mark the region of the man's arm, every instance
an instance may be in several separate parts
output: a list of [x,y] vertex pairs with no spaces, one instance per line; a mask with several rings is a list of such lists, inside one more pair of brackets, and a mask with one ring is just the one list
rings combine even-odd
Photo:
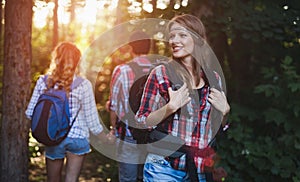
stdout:
[[117,120],[118,119],[117,115],[114,111],[110,110],[110,133],[115,134],[116,130],[116,126]]
[[109,99],[106,103],[106,109],[110,114],[110,133],[115,134],[116,129],[116,125],[118,118],[116,111],[116,106],[118,98],[119,100],[118,94],[119,96],[120,92],[122,85],[121,86],[122,81],[119,79],[122,79],[121,74],[121,70],[120,66],[117,66],[114,70],[113,72],[111,81],[110,86],[110,94]]

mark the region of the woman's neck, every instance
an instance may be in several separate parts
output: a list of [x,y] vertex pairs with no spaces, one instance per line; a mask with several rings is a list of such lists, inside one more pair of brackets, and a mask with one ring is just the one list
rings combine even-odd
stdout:
[[181,61],[183,64],[184,65],[187,67],[192,67],[193,65],[193,60],[191,56],[188,56],[183,58],[182,57]]
[[193,61],[190,57],[187,57],[181,60],[181,61],[184,67],[188,70],[191,75],[193,75],[194,70],[193,66],[194,68]]
[[[201,78],[201,75],[196,75],[194,73],[195,70],[193,62],[194,61],[192,57],[186,57],[182,59],[181,62],[186,69],[187,69],[191,76],[192,85],[193,89],[197,89],[202,88],[205,84],[205,82],[203,78]],[[200,77],[200,81],[196,86],[196,80],[198,76]]]

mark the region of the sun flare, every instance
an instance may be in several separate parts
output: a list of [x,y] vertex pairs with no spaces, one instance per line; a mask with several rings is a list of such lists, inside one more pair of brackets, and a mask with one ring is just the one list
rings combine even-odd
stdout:
[[[101,14],[104,8],[106,8],[111,11],[115,10],[117,6],[118,0],[86,0],[80,5],[76,5],[75,12],[75,17],[76,15],[75,21],[85,26],[90,25],[94,25]],[[37,0],[33,8],[34,14],[33,18],[34,26],[38,28],[42,28],[47,25],[47,20],[53,16],[53,12],[55,5],[53,2],[49,2]],[[60,24],[68,25],[70,23],[71,15],[69,10],[71,1],[69,0],[58,0],[58,20]]]

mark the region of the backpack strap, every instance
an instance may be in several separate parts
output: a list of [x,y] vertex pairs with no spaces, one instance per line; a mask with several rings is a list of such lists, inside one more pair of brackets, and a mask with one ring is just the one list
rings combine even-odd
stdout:
[[162,63],[165,65],[166,69],[166,74],[168,75],[171,86],[173,90],[178,90],[184,83],[183,81],[179,76],[175,70],[177,65],[175,65],[175,61],[171,60],[173,61],[171,61],[167,63]]
[[[82,77],[79,76],[75,77],[75,81],[74,79],[71,85],[71,90],[72,90],[79,86],[84,80]],[[81,110],[82,105],[80,103],[80,106],[77,112],[76,113],[75,117],[74,118],[71,123],[70,128],[72,127],[78,115],[80,110]],[[46,84],[47,84],[47,80],[49,75],[47,74],[45,75],[44,75],[43,79],[45,83]]]
[[152,66],[142,65],[140,65],[136,62],[132,61],[126,64],[131,68],[131,69],[133,72],[135,76],[134,81],[135,81],[140,77],[143,75],[148,74],[150,69],[151,69]]
[[47,88],[47,80],[49,75],[47,74],[43,76],[43,80],[46,85]]
[[[127,63],[126,63],[130,68],[134,74],[134,82],[135,82],[140,78],[145,75],[149,73],[149,69],[150,70],[152,66],[146,65],[141,65],[134,61],[132,61]],[[120,119],[120,122],[118,124],[121,129],[120,139],[123,140],[124,140],[126,133],[126,124],[122,121]],[[133,122],[134,120],[134,116],[131,115],[131,113],[126,113],[130,115],[129,120],[129,122]],[[130,126],[129,128],[131,131],[132,134],[132,129]],[[129,102],[129,109],[130,107],[130,100]],[[131,87],[133,86],[132,84]],[[121,88],[122,90],[122,87]]]
[[[175,70],[175,66],[174,61],[170,61],[166,62],[167,61],[163,61],[158,64],[159,65],[164,65],[166,69],[166,75],[167,75],[171,86],[173,90],[177,90],[183,85],[183,81],[182,80],[177,74]],[[169,116],[163,121],[159,123],[155,129],[159,131],[164,133],[168,133],[168,127],[169,123],[173,123],[173,121],[175,114],[178,114],[178,117],[180,117],[181,109],[178,109],[178,110]],[[168,103],[168,99],[170,98],[164,98]],[[165,94],[161,94],[162,96]]]
[[77,76],[71,85],[71,90],[72,90],[79,86],[84,80],[82,77],[78,76]]

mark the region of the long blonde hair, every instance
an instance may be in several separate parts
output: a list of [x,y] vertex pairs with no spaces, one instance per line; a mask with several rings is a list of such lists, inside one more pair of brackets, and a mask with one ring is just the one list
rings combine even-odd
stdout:
[[81,53],[79,49],[73,43],[67,42],[63,42],[56,46],[56,47],[52,53],[52,58],[50,66],[48,72],[49,75],[47,81],[47,88],[53,88],[55,84],[60,89],[64,88],[67,92],[68,93],[70,92],[71,88],[70,88],[73,81],[73,79],[74,75],[77,70],[76,69],[81,57]]
[[[177,23],[186,28],[192,35],[195,45],[197,41],[204,41],[207,39],[206,36],[206,31],[204,26],[200,19],[198,17],[188,14],[184,14],[182,15],[178,15],[171,19],[168,25],[169,32],[171,28],[174,23]],[[200,64],[197,60],[197,58],[193,58],[192,73],[195,78],[195,83],[193,84],[198,85],[200,82],[201,75],[206,80],[205,76],[203,72]],[[177,67],[180,69],[177,69],[178,73],[178,74],[182,76],[185,82],[187,82],[188,87],[191,88],[191,84],[192,85],[189,73],[186,68],[180,60],[180,59],[173,58],[176,62],[183,66],[181,67]]]

